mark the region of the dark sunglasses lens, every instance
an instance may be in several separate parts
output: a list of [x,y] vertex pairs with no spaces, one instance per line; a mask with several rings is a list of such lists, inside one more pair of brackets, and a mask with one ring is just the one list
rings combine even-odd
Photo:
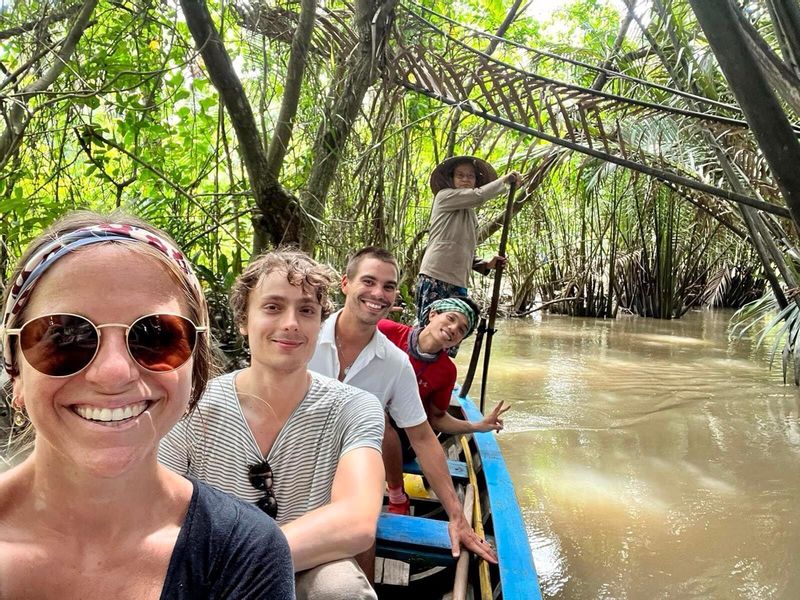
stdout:
[[277,505],[277,501],[272,494],[267,494],[265,497],[256,502],[256,506],[272,518],[275,519],[277,515],[278,509]]
[[128,334],[128,346],[132,357],[143,367],[151,371],[162,372],[174,370],[186,363],[192,355],[196,340],[197,332],[193,323],[186,318],[176,315],[165,314],[145,316],[136,321],[131,327]]
[[278,510],[277,501],[274,494],[273,487],[273,473],[267,461],[265,460],[260,463],[249,465],[248,478],[252,486],[256,489],[265,492],[265,496],[256,502],[257,507],[274,519],[277,515]]
[[98,346],[98,334],[93,324],[80,316],[55,314],[37,318],[25,324],[20,333],[20,344],[22,353],[29,364],[42,374],[53,376],[67,376],[78,372],[84,368],[92,361]]
[[273,474],[269,465],[265,461],[258,464],[252,465],[249,468],[248,477],[251,484],[254,488],[263,491],[267,491],[271,489],[273,484]]

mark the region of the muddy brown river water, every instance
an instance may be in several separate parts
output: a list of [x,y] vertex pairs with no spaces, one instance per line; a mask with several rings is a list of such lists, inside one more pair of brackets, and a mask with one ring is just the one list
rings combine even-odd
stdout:
[[[671,322],[629,317],[606,321],[545,315],[534,321],[502,321],[494,338],[488,394],[489,404],[504,397],[514,405],[499,440],[516,486],[544,597],[561,600],[718,598],[723,599],[800,599],[800,391],[792,385],[783,386],[779,363],[770,371],[763,351],[750,340],[728,341],[727,327],[731,312],[697,311]],[[465,344],[458,358],[460,375],[465,373],[472,344]],[[479,378],[470,395],[479,397]]]

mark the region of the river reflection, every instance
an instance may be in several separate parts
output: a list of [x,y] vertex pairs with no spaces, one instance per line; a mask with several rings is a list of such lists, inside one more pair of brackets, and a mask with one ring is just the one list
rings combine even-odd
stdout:
[[[630,317],[604,321],[545,315],[534,321],[503,321],[493,341],[493,361],[487,397],[489,405],[503,397],[513,405],[499,441],[518,492],[544,597],[562,600],[689,598],[787,599],[800,597],[800,390],[783,385],[779,365],[769,372],[764,355],[749,341],[727,341],[728,312],[698,311],[672,322]],[[466,343],[458,356],[459,374],[465,374],[471,347]],[[479,397],[479,379],[470,394]]]

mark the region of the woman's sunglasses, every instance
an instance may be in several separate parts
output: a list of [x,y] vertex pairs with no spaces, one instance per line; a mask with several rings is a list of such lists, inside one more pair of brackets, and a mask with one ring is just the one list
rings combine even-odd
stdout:
[[278,509],[277,500],[274,493],[273,486],[273,473],[269,464],[265,459],[261,462],[249,466],[248,475],[249,480],[252,486],[256,489],[264,492],[265,496],[255,503],[257,506],[268,515],[274,519],[277,515]]
[[99,349],[101,330],[108,327],[123,327],[126,331],[126,344],[130,357],[144,369],[154,372],[167,372],[179,368],[189,360],[195,348],[198,333],[206,331],[208,327],[195,325],[190,319],[174,314],[153,314],[140,317],[130,325],[114,323],[96,325],[85,317],[72,314],[52,314],[34,318],[17,329],[6,329],[5,334],[18,336],[21,351],[27,362],[38,372],[53,377],[67,377],[77,374],[91,364]]

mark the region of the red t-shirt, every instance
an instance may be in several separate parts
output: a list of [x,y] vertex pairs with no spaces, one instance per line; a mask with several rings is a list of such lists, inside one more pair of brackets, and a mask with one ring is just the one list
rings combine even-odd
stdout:
[[408,344],[412,327],[386,319],[378,322],[378,329],[393,343],[408,354],[409,359],[416,375],[421,399],[427,413],[430,414],[430,406],[434,405],[442,411],[446,411],[450,404],[451,393],[456,382],[457,370],[455,365],[446,352],[440,352],[436,360],[432,362],[426,362],[413,358],[408,352]]

